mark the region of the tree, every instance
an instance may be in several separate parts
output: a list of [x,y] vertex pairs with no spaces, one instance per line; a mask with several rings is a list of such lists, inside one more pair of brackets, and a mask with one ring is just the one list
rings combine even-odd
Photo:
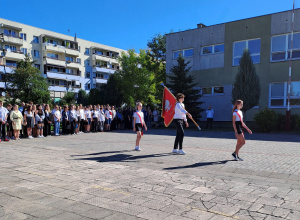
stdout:
[[145,50],[140,50],[140,54],[136,54],[134,50],[128,50],[128,53],[122,53],[119,59],[122,67],[121,70],[115,73],[116,79],[119,83],[121,92],[123,99],[123,103],[133,107],[138,99],[144,102],[144,104],[157,103],[158,101],[155,96],[155,88],[154,73],[150,71],[147,67],[146,54]]
[[239,68],[238,73],[235,80],[232,92],[232,103],[239,99],[243,100],[243,111],[245,112],[258,105],[259,104],[260,92],[261,91],[260,86],[260,82],[259,78],[256,73],[256,72],[249,50],[244,50],[244,51],[239,63]]
[[95,88],[96,89],[91,89],[88,96],[88,104],[93,105],[101,104],[99,103],[101,102],[100,95],[100,90]]
[[157,100],[162,100],[163,88],[160,84],[162,82],[166,83],[166,34],[162,35],[163,34],[156,34],[152,39],[148,41],[147,45],[148,47],[146,59],[147,63],[147,68],[148,70],[154,72],[155,92],[155,96],[159,99]]
[[195,120],[202,118],[200,114],[203,110],[201,107],[202,102],[199,101],[201,97],[201,95],[198,90],[194,89],[197,85],[197,83],[194,83],[195,79],[195,77],[191,75],[189,75],[189,71],[192,67],[186,67],[188,66],[190,62],[185,62],[184,58],[181,57],[183,56],[179,56],[177,60],[178,65],[172,67],[170,71],[171,75],[166,76],[170,79],[167,85],[167,86],[173,93],[176,96],[177,93],[183,93],[185,96],[185,100],[184,102],[188,111],[189,112],[190,112]]
[[48,89],[48,83],[46,79],[42,75],[39,69],[35,68],[31,59],[27,54],[23,60],[17,62],[17,67],[15,71],[6,78],[6,83],[7,89],[6,93],[7,95],[7,99],[14,103],[18,101],[23,101],[25,102],[32,101],[35,103],[50,103],[50,93]]
[[101,103],[103,103],[112,105],[121,106],[122,105],[123,97],[121,90],[121,81],[119,81],[119,78],[114,74],[110,76],[107,82],[107,84],[103,84],[100,91],[101,93],[100,97],[104,97],[101,99]]
[[80,89],[78,93],[77,103],[79,104],[83,104],[81,105],[86,106],[88,103],[88,95],[87,95],[85,90]]
[[73,92],[67,92],[64,96],[60,101],[61,106],[62,105],[69,104],[75,104],[76,100],[75,99],[75,93]]

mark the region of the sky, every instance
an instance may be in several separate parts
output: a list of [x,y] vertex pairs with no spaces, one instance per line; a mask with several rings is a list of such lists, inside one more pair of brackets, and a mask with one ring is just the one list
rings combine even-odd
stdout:
[[[203,23],[208,26],[253,17],[284,11],[293,9],[293,0],[50,0],[46,1],[28,0],[0,0],[0,17],[6,19],[68,35],[74,36],[76,32],[77,37],[83,39],[119,48],[124,49],[135,49],[136,51],[147,48],[147,42],[158,33],[162,34],[196,28],[198,23]],[[295,8],[300,8],[300,0],[296,0]]]

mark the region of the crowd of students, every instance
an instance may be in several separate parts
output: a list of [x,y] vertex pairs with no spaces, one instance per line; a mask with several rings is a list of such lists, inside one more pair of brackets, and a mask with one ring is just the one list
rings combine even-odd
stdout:
[[[94,105],[82,106],[81,104],[77,105],[66,105],[62,107],[57,105],[51,110],[49,104],[43,104],[37,105],[31,102],[27,103],[22,103],[20,107],[17,105],[6,104],[6,109],[0,99],[0,125],[1,140],[8,141],[12,139],[19,140],[20,136],[24,138],[41,138],[53,135],[57,136],[61,135],[74,135],[82,133],[110,131],[112,130],[133,129],[133,123],[135,108],[115,108],[114,106],[106,105]],[[142,109],[145,122],[149,127],[158,125],[159,117],[159,113],[155,108],[153,112],[150,107]],[[53,124],[54,131],[52,134],[51,128]]]

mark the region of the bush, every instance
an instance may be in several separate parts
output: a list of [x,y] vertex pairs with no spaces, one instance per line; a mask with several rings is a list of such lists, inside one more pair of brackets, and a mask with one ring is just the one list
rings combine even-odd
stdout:
[[277,113],[275,111],[267,109],[261,111],[254,116],[254,119],[256,122],[260,127],[263,132],[270,132],[274,130],[275,130],[278,125],[278,121],[279,117]]
[[[287,115],[278,113],[277,128],[279,130],[285,130],[286,128],[286,116]],[[298,115],[292,114],[290,117],[290,128],[291,130],[295,130],[298,124],[298,120],[299,116]]]

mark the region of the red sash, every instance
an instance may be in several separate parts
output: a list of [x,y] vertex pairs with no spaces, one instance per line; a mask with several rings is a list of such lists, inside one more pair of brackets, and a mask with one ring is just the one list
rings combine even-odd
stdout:
[[[143,127],[144,122],[142,121],[141,117],[137,111],[136,113],[139,117],[140,121],[142,125],[142,129]],[[141,136],[143,136],[143,129],[141,132]]]

